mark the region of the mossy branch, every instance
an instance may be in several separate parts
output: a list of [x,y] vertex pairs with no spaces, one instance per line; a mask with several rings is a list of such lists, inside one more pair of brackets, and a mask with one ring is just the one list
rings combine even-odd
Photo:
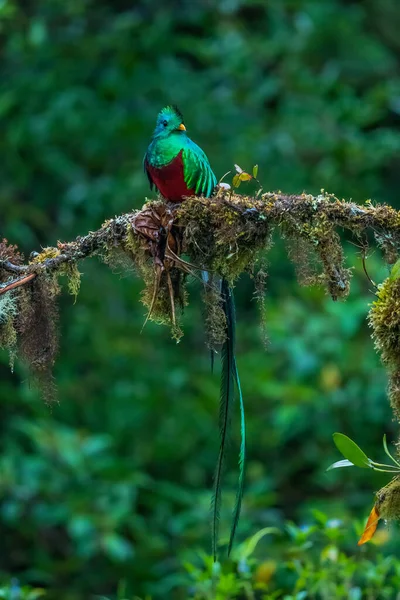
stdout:
[[[191,197],[179,205],[167,205],[161,201],[148,202],[142,209],[106,221],[98,230],[32,254],[28,263],[24,262],[17,248],[4,241],[0,245],[0,344],[9,349],[13,358],[17,351],[26,359],[40,381],[51,382],[51,370],[57,351],[55,320],[57,314],[56,299],[59,292],[58,276],[68,276],[70,293],[78,295],[80,276],[77,266],[82,259],[97,255],[108,264],[122,263],[133,265],[146,284],[142,299],[154,321],[172,324],[174,337],[181,336],[175,306],[183,308],[187,302],[186,281],[188,274],[203,270],[227,278],[231,284],[245,271],[252,272],[261,252],[271,247],[271,234],[276,228],[289,243],[289,255],[297,264],[302,283],[324,285],[334,300],[348,295],[351,271],[344,266],[344,255],[337,229],[345,229],[365,244],[367,232],[372,232],[388,263],[394,263],[400,252],[400,212],[386,205],[373,205],[369,200],[362,206],[322,192],[320,196],[267,193],[254,197],[247,197],[220,190],[213,198]],[[205,321],[209,345],[213,347],[222,342],[223,316],[217,294],[207,285],[204,296],[208,310]]]
[[[178,223],[191,230],[197,231],[200,238],[219,237],[218,230],[226,229],[235,217],[240,217],[244,232],[249,224],[254,232],[265,230],[265,221],[270,226],[279,226],[285,232],[297,232],[299,236],[310,239],[316,245],[321,243],[321,238],[331,235],[331,227],[339,227],[350,231],[357,235],[369,229],[374,232],[380,245],[392,251],[395,258],[400,242],[400,212],[387,205],[374,205],[369,201],[363,205],[340,200],[329,194],[323,194],[316,197],[308,194],[294,195],[287,195],[279,193],[266,193],[260,198],[256,198],[234,195],[225,195],[210,199],[193,197],[181,204],[177,212]],[[40,253],[35,255],[28,265],[15,265],[8,259],[0,260],[0,269],[12,273],[24,274],[57,271],[66,263],[75,262],[97,254],[101,251],[122,245],[128,233],[132,236],[131,228],[132,218],[141,211],[134,211],[105,222],[99,230],[77,237],[73,242],[59,243],[55,248],[46,248]],[[242,232],[235,226],[235,233],[238,237]],[[145,207],[151,206],[159,203],[148,203]]]
[[[368,230],[373,231],[380,246],[387,252],[390,264],[395,261],[400,243],[400,212],[387,205],[374,205],[368,201],[363,205],[340,200],[329,194],[323,194],[316,197],[308,194],[294,195],[287,195],[279,193],[267,193],[258,198],[224,194],[211,199],[192,197],[180,205],[176,213],[177,225],[185,227],[190,233],[190,242],[200,245],[198,249],[212,263],[214,258],[206,248],[201,248],[201,240],[212,238],[221,242],[225,235],[229,243],[237,241],[251,230],[253,236],[263,235],[266,228],[278,226],[285,236],[292,235],[307,239],[316,246],[323,246],[325,241],[331,236],[333,228],[342,228],[350,231],[357,236]],[[134,211],[105,222],[99,230],[78,237],[72,242],[58,243],[57,247],[49,247],[34,255],[28,264],[14,264],[8,257],[0,261],[0,270],[21,276],[28,274],[41,274],[60,271],[66,263],[75,263],[85,258],[123,246],[128,236],[140,237],[132,229],[132,219],[141,212]],[[150,206],[158,206],[158,202],[145,204],[146,210]],[[4,283],[0,294],[5,292]],[[198,239],[194,240],[194,232]],[[225,265],[221,264],[222,271]]]

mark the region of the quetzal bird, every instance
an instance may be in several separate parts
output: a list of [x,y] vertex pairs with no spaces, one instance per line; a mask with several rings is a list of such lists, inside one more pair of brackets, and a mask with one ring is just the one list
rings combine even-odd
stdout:
[[[175,107],[168,106],[162,109],[158,116],[152,139],[144,158],[144,168],[149,180],[151,189],[155,187],[167,202],[180,203],[188,196],[199,195],[209,198],[213,194],[217,181],[204,151],[188,137],[181,112]],[[222,279],[220,286],[222,304],[226,320],[226,337],[221,354],[222,363],[220,397],[220,447],[214,481],[214,490],[212,506],[212,550],[215,561],[217,557],[218,529],[221,499],[222,479],[235,387],[239,396],[241,431],[241,443],[239,461],[239,481],[228,548],[228,556],[231,551],[240,514],[244,485],[245,449],[245,423],[243,402],[235,355],[235,310],[233,293],[226,280]],[[204,273],[203,280],[208,281],[207,273]]]

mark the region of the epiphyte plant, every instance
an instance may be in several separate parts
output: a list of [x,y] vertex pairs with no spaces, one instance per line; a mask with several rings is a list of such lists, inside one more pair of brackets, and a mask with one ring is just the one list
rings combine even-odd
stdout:
[[336,462],[329,466],[327,470],[339,468],[355,466],[361,468],[369,468],[377,471],[389,473],[394,475],[393,479],[383,488],[377,492],[375,502],[369,516],[362,535],[357,544],[362,545],[367,542],[373,537],[380,519],[387,521],[400,518],[400,462],[393,457],[388,448],[386,434],[383,437],[383,448],[392,463],[386,464],[377,462],[368,457],[360,447],[349,437],[341,433],[334,433],[333,438],[335,445],[344,457],[344,459]]

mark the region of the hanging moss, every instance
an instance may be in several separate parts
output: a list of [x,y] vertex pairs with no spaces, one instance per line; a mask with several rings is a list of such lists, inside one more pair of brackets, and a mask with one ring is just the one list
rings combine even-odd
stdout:
[[15,291],[11,291],[11,292],[0,297],[0,325],[6,323],[10,318],[13,319],[18,314],[17,296]]
[[15,327],[15,320],[18,313],[17,296],[16,292],[12,292],[2,297],[0,295],[0,347],[8,351],[9,353],[9,361],[11,370],[13,371],[17,344],[17,333]]
[[382,250],[385,262],[390,265],[395,263],[398,257],[399,253],[399,241],[396,236],[394,236],[390,233],[383,232],[379,233],[375,231],[375,240],[379,248]]
[[303,285],[323,285],[333,300],[346,298],[350,290],[351,270],[345,267],[345,259],[340,238],[335,230],[334,226],[325,213],[318,211],[319,203],[317,197],[314,206],[314,211],[307,215],[307,220],[296,219],[289,220],[282,226],[283,234],[290,242],[289,251],[289,257],[294,262],[299,281]]
[[202,295],[204,306],[204,322],[207,346],[213,351],[217,351],[220,346],[225,342],[226,336],[226,317],[223,309],[221,293],[220,292],[218,282],[212,278],[208,278],[206,285],[204,286],[203,297]]
[[286,233],[284,237],[286,244],[288,257],[293,264],[298,282],[301,286],[309,286],[318,285],[318,279],[321,272],[321,263],[315,252],[315,248],[306,240],[297,236],[292,236]]
[[52,371],[58,349],[58,309],[56,300],[60,291],[55,274],[49,276],[39,276],[20,291],[20,309],[16,325],[16,329],[18,336],[18,352],[22,359],[26,361],[34,381],[41,389],[44,399],[48,402],[55,401],[56,391]]
[[269,344],[268,331],[267,333],[266,310],[266,305],[265,301],[266,293],[266,283],[268,275],[267,268],[264,260],[264,263],[258,270],[254,277],[255,282],[255,286],[254,297],[257,302],[259,310],[260,320],[261,337],[264,345],[265,349],[267,349]]
[[9,352],[13,352],[15,349],[17,341],[17,336],[14,325],[14,318],[10,315],[4,322],[0,323],[0,347],[9,351]]
[[331,230],[329,234],[319,240],[316,250],[323,266],[323,271],[320,277],[320,281],[324,284],[328,292],[333,300],[343,299],[348,296],[350,289],[350,281],[352,274],[351,270],[344,266],[345,259],[339,236],[335,231]]
[[76,302],[77,297],[79,293],[81,282],[81,274],[77,266],[76,262],[71,262],[69,263],[65,263],[60,271],[60,275],[65,275],[68,279],[68,290],[70,294],[74,296]]

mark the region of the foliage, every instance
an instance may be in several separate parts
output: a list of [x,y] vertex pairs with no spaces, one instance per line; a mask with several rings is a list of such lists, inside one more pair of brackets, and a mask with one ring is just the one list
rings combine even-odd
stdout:
[[371,555],[350,556],[345,550],[348,533],[343,523],[337,520],[329,520],[321,511],[315,511],[314,520],[310,523],[300,528],[291,523],[287,523],[285,535],[286,540],[285,549],[273,558],[266,552],[263,558],[254,558],[253,553],[240,557],[247,543],[236,553],[236,560],[229,564],[223,571],[216,574],[211,561],[206,555],[202,557],[203,565],[187,565],[188,571],[194,583],[190,597],[193,600],[234,600],[239,598],[267,600],[303,600],[309,598],[323,600],[334,598],[340,600],[371,598],[391,599],[400,582],[400,562],[393,557],[383,557],[377,550]]
[[[247,170],[257,163],[263,188],[318,195],[322,187],[359,203],[368,198],[398,206],[399,172],[399,14],[396,0],[351,2],[337,0],[261,3],[256,0],[225,0],[216,5],[203,3],[106,2],[46,0],[23,3],[0,1],[0,33],[2,44],[0,107],[1,139],[1,235],[28,253],[98,228],[104,220],[140,206],[148,190],[141,163],[159,108],[176,102],[184,112],[189,134],[204,148],[219,179],[235,162]],[[68,295],[60,296],[60,360],[54,369],[60,401],[50,412],[41,402],[21,362],[11,376],[6,352],[1,361],[0,518],[2,537],[0,569],[5,581],[14,574],[22,584],[47,588],[49,600],[85,599],[95,594],[113,598],[118,580],[127,580],[127,596],[186,599],[188,578],[181,565],[196,562],[196,548],[208,549],[210,488],[218,446],[217,411],[218,377],[210,374],[200,315],[200,286],[194,281],[189,288],[191,303],[184,316],[185,339],[176,347],[166,331],[149,324],[140,336],[145,312],[138,301],[141,284],[126,272],[123,278],[87,261],[76,306]],[[251,280],[243,277],[236,286],[238,357],[248,421],[248,453],[247,488],[237,540],[242,541],[261,528],[295,522],[300,533],[314,507],[326,512],[328,520],[359,521],[357,535],[347,525],[346,560],[321,563],[322,544],[302,554],[300,571],[312,584],[325,577],[338,587],[330,573],[358,567],[356,543],[376,490],[383,486],[385,474],[365,469],[324,472],[336,458],[330,435],[343,430],[382,463],[382,433],[397,437],[385,391],[386,379],[371,342],[365,319],[374,296],[356,248],[346,243],[346,268],[353,268],[352,292],[345,304],[332,302],[319,287],[299,288],[280,242],[269,253],[264,317],[270,342],[266,353],[262,345]],[[397,585],[398,543],[380,547],[381,561],[369,547],[353,582],[366,595],[378,585],[390,599],[387,586]],[[273,560],[291,546],[288,537],[266,537],[267,555],[257,547],[261,560]],[[378,252],[365,262],[371,278],[379,283],[388,275]],[[307,584],[294,591],[295,572],[283,567],[280,588],[300,595]],[[234,457],[225,474],[233,506],[236,468]],[[221,534],[227,533],[230,510],[221,514]],[[238,191],[256,192],[259,186],[249,180]],[[287,240],[291,254],[297,254],[297,243]],[[222,572],[234,573],[231,563]]]
[[[326,600],[333,598],[340,600],[358,600],[364,598],[379,598],[391,600],[400,583],[400,561],[393,556],[383,557],[379,548],[388,536],[384,530],[372,550],[355,557],[348,553],[349,530],[348,525],[338,520],[329,520],[321,511],[314,511],[314,515],[310,522],[300,528],[289,521],[282,532],[275,528],[267,528],[253,535],[236,548],[231,561],[223,566],[215,565],[212,557],[200,551],[192,561],[185,564],[188,600],[235,600],[240,599],[259,600],[303,600],[307,598]],[[20,595],[8,596],[6,588],[0,590],[0,596],[8,600],[33,600],[42,596],[40,591],[26,589],[18,589]],[[97,596],[95,600],[140,600],[139,596],[129,594],[126,583],[121,581],[114,597]],[[263,541],[271,535],[281,542],[279,551],[271,556],[271,550]],[[264,549],[257,553],[261,545]],[[152,600],[148,595],[145,600]]]
[[18,580],[13,579],[10,584],[0,584],[0,598],[3,600],[38,600],[41,598],[45,597],[46,593],[45,590],[38,588],[33,588],[30,586],[20,586]]

